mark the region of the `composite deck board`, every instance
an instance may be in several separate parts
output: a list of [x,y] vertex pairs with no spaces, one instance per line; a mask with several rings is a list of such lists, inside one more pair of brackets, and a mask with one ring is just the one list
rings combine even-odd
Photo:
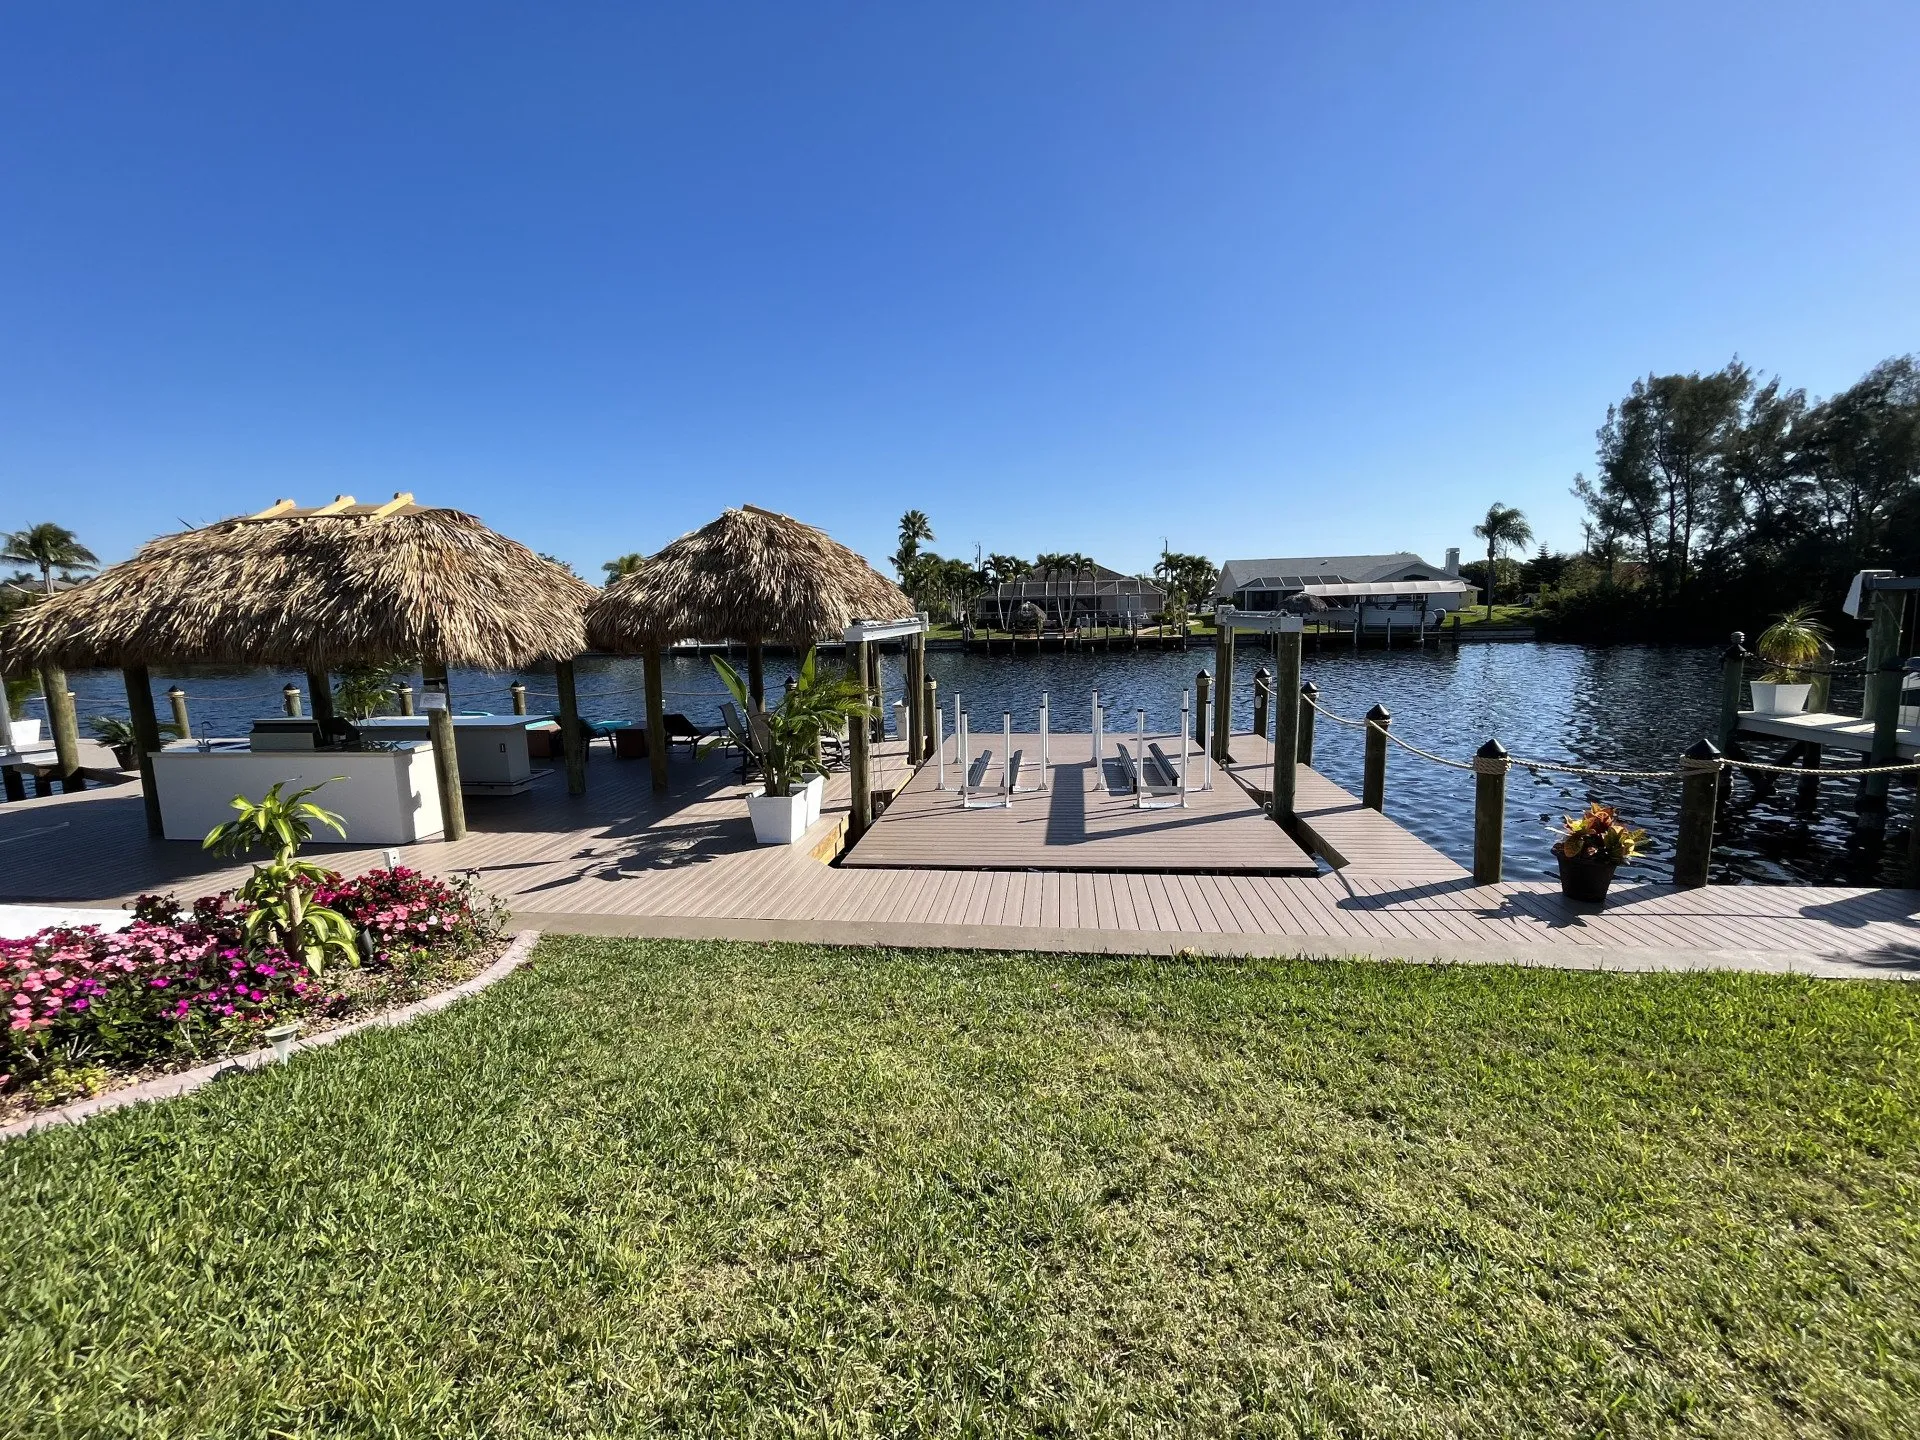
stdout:
[[[1920,972],[1920,892],[1807,886],[1719,887],[1688,891],[1622,878],[1604,911],[1568,904],[1550,880],[1477,887],[1457,868],[1435,875],[1423,860],[1404,873],[1370,873],[1354,867],[1309,878],[1239,873],[1217,867],[1171,872],[1042,868],[1013,870],[830,867],[806,852],[840,822],[849,801],[845,773],[830,777],[823,820],[804,848],[754,846],[743,802],[748,791],[723,763],[675,761],[669,793],[654,795],[645,765],[599,759],[590,767],[588,795],[569,798],[559,777],[545,775],[525,796],[473,801],[468,840],[406,847],[405,863],[445,876],[471,870],[527,924],[565,926],[568,917],[714,928],[854,923],[899,942],[986,926],[995,942],[1022,930],[1053,936],[1105,936],[1108,949],[1139,939],[1156,947],[1297,939],[1312,954],[1445,947],[1445,953],[1606,958],[1613,951],[1856,957],[1875,974]],[[246,871],[186,843],[148,839],[137,789],[123,786],[0,805],[0,899],[113,905],[152,890],[194,895],[235,884]],[[314,847],[317,858],[349,872],[380,864],[378,848]],[[1330,805],[1353,801],[1311,770],[1300,780],[1332,790]],[[882,750],[897,772],[897,745]],[[1235,737],[1236,757],[1252,737]]]
[[[1189,793],[1186,805],[1141,810],[1131,794],[1114,792],[1093,762],[1090,736],[1065,732],[1050,737],[1046,790],[1016,792],[1010,805],[963,809],[957,788],[938,789],[938,767],[922,766],[842,861],[851,868],[973,868],[1019,870],[1106,870],[1151,873],[1188,872],[1315,873],[1315,864],[1286,834],[1268,821],[1245,791],[1216,767],[1210,788]],[[999,733],[971,737],[970,752],[990,758],[986,774],[998,778],[1005,739]],[[1023,757],[1022,778],[1038,773],[1039,735],[1015,734],[1011,748]],[[945,740],[949,786],[958,776],[957,739]],[[1197,750],[1189,766],[1189,784],[1202,784],[1203,768]]]

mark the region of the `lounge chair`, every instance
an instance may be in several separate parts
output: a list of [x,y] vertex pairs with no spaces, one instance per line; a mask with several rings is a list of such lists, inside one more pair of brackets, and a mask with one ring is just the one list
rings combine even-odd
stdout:
[[702,743],[714,737],[726,733],[719,727],[699,727],[682,713],[670,712],[663,717],[669,752],[674,744],[686,744],[690,754],[696,754]]
[[725,742],[740,752],[742,757],[740,771],[743,777],[750,775],[762,769],[763,748],[756,744],[748,725],[742,720],[733,702],[723,702],[721,708],[725,729]]

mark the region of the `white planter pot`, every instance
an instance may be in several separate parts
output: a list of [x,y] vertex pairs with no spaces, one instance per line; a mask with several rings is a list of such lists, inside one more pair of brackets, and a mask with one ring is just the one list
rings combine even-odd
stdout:
[[760,844],[789,845],[798,842],[808,827],[806,790],[802,788],[787,796],[752,795],[747,802],[756,842]]
[[1804,711],[1811,686],[1805,683],[1774,683],[1754,681],[1752,685],[1753,707],[1756,713],[1770,715],[1798,714]]
[[803,788],[802,792],[806,798],[806,822],[809,827],[819,821],[821,815],[826,781],[824,776],[816,774],[810,777]]
[[11,721],[12,744],[16,749],[25,750],[37,747],[40,743],[42,721],[38,719],[16,718]]

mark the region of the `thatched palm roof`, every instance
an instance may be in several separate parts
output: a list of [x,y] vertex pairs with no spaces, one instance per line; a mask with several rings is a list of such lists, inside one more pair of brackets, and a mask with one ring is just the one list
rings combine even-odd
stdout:
[[645,562],[643,569],[608,586],[587,609],[587,636],[596,649],[625,652],[682,639],[764,641],[802,646],[838,636],[855,620],[900,620],[915,613],[911,602],[895,584],[874,571],[862,557],[817,529],[786,516],[749,506],[728,510],[711,523],[674,541]]
[[570,572],[457,510],[420,507],[403,494],[383,506],[357,505],[349,496],[310,511],[283,500],[267,511],[156,539],[86,584],[33,605],[9,624],[3,646],[10,664],[51,662],[67,666],[203,663],[290,664],[323,670],[354,662],[393,663],[422,658],[476,668],[509,669],[548,658],[570,658],[586,648],[581,613],[596,591]]

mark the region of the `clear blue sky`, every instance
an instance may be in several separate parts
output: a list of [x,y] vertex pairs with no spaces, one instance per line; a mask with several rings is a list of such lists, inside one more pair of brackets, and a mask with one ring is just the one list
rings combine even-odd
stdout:
[[930,5],[11,4],[0,10],[0,529],[54,519],[115,560],[152,535],[290,497],[416,495],[462,508],[589,573],[618,551],[650,550],[740,501],[794,512],[881,560],[904,507],[928,511],[942,552],[1080,550],[1127,570],[1147,566],[1161,545],[1229,557],[1464,545],[1489,500],[1520,504],[1552,545],[1579,543],[1570,477],[1591,464],[1594,428],[1636,374],[1747,361],[1824,394],[1920,341],[1919,4],[1880,4]]

